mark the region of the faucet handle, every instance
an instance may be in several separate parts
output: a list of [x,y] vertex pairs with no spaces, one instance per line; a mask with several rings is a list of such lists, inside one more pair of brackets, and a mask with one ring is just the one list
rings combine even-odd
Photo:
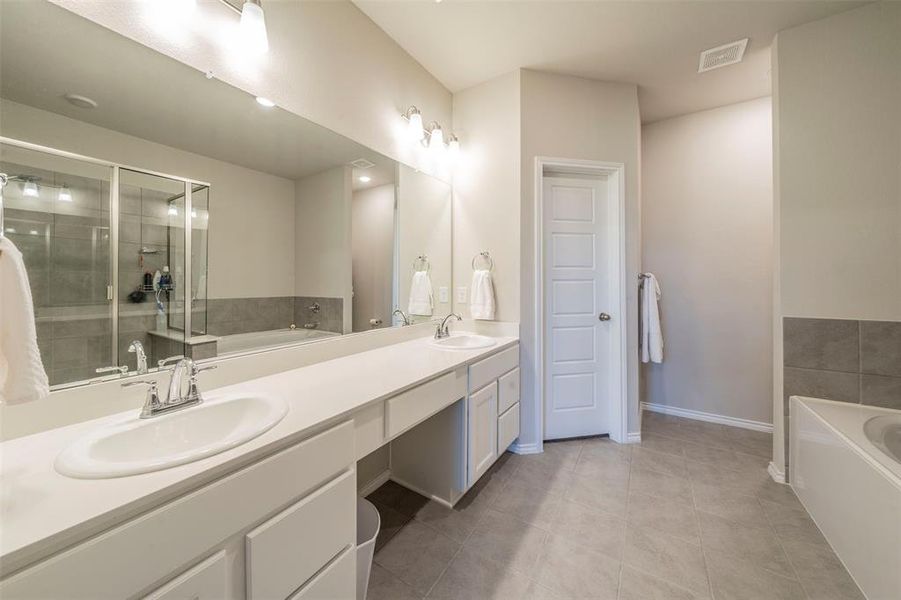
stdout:
[[192,363],[190,372],[188,398],[201,400],[201,395],[197,383],[197,375],[201,372],[211,370],[218,368],[218,365],[208,365],[199,367],[194,363]]
[[144,405],[140,414],[140,418],[148,418],[153,416],[154,412],[162,408],[162,404],[159,399],[157,382],[154,380],[138,380],[120,384],[124,388],[141,385],[148,386],[147,394]]
[[198,366],[194,363],[191,368],[191,376],[195,377],[201,372],[211,370],[218,368],[218,365],[214,364],[212,365]]
[[176,355],[159,360],[157,364],[160,369],[164,368],[167,364],[172,363],[176,363],[186,357],[182,355]]

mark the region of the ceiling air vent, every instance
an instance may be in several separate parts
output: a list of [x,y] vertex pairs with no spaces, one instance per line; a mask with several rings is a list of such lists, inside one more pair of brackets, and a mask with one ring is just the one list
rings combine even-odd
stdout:
[[698,69],[699,73],[730,65],[735,64],[741,61],[750,38],[745,38],[740,40],[723,45],[701,52]]
[[368,169],[374,167],[375,165],[374,163],[364,158],[353,160],[350,164],[356,168],[363,169]]

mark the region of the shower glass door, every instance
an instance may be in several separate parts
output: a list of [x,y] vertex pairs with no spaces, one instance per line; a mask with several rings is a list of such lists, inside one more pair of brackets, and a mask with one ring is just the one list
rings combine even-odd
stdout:
[[108,297],[111,286],[111,247],[110,224],[112,166],[101,164],[0,142],[0,171],[10,179],[3,190],[3,232],[23,254],[35,312],[38,346],[51,385],[59,385],[97,377],[96,369],[112,366],[116,363],[111,331],[112,309]]

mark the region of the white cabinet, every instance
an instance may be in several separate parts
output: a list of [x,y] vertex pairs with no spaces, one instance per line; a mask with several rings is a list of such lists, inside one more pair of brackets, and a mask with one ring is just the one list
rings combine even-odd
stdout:
[[220,600],[227,597],[228,574],[225,551],[220,551],[145,597],[145,600]]
[[520,404],[517,402],[498,417],[497,426],[498,431],[497,444],[497,453],[500,457],[519,435],[520,429]]
[[468,403],[468,474],[467,483],[470,487],[487,471],[497,458],[497,408],[498,404],[497,385],[496,381],[469,395]]
[[520,369],[516,368],[500,377],[498,381],[499,407],[499,414],[503,414],[520,400]]
[[346,550],[321,572],[288,599],[290,600],[354,600],[356,596],[356,548],[352,547]]

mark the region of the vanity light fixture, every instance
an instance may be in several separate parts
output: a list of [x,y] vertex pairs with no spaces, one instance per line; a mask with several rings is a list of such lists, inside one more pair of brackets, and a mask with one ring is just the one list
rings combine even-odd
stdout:
[[58,201],[63,202],[72,202],[72,197],[71,192],[68,186],[64,185],[60,187],[58,194]]
[[245,0],[242,6],[240,21],[240,33],[245,49],[249,52],[255,55],[259,55],[267,53],[269,46],[264,13],[261,4],[261,0]]
[[23,196],[28,197],[32,197],[36,198],[39,197],[39,192],[38,187],[36,183],[33,179],[29,179],[24,182],[23,188]]
[[275,103],[267,98],[258,96],[256,98],[257,103],[264,107],[271,108],[275,106]]
[[442,127],[436,121],[431,122],[428,130],[429,134],[429,139],[428,148],[433,151],[439,151],[444,149],[444,140]]
[[364,175],[358,178],[359,181],[363,183],[367,183],[371,181],[371,177]]
[[421,113],[418,108],[414,106],[411,106],[402,116],[408,121],[408,132],[412,141],[418,142],[424,139],[425,132]]

